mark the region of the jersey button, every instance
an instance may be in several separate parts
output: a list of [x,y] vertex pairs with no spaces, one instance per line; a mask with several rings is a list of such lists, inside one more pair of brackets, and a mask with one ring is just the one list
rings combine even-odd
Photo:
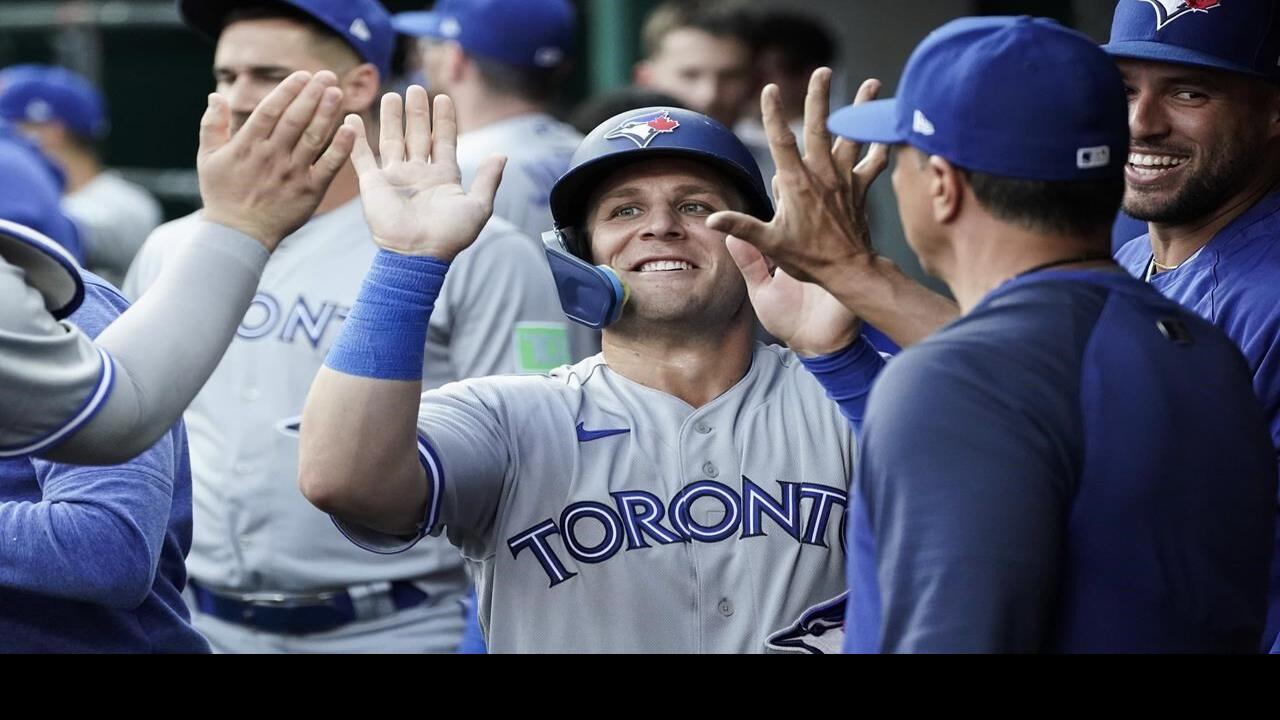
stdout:
[[709,478],[714,478],[718,476],[718,469],[712,462],[708,461],[702,465],[702,472]]
[[253,471],[253,467],[247,463],[240,462],[235,464],[233,468],[234,472],[239,475],[248,475]]
[[261,392],[256,388],[246,388],[242,394],[243,399],[250,402],[258,400],[261,396]]
[[707,434],[712,431],[712,427],[703,421],[699,421],[695,426],[695,431],[701,434]]
[[722,599],[718,605],[718,609],[721,614],[726,617],[732,616],[734,612],[734,608],[731,602],[727,599]]

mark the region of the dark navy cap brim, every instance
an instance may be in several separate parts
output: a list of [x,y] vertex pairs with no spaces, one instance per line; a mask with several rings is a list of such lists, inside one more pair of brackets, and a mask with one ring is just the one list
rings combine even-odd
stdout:
[[827,126],[831,132],[842,137],[860,142],[871,142],[891,144],[904,143],[907,139],[904,135],[900,134],[897,127],[897,99],[883,99],[842,108],[829,116]]
[[396,14],[392,16],[392,26],[398,33],[413,37],[424,37],[437,38],[441,37],[439,32],[441,13],[426,11],[414,11]]
[[26,226],[0,219],[0,258],[24,271],[27,283],[41,294],[50,313],[61,319],[75,311],[83,301],[84,288],[77,263],[69,253],[55,242]]
[[1230,62],[1206,53],[1165,43],[1150,41],[1129,40],[1105,44],[1100,47],[1112,57],[1161,62],[1228,71],[1265,79],[1271,79],[1248,66]]

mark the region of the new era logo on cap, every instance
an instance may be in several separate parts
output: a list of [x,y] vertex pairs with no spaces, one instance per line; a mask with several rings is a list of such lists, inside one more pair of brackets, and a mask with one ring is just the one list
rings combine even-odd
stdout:
[[52,119],[53,115],[53,111],[51,105],[46,101],[42,99],[34,99],[27,104],[25,108],[25,116],[28,121],[37,123],[46,122]]
[[934,126],[929,119],[925,116],[921,110],[917,109],[913,112],[912,125],[912,131],[927,136],[931,136],[935,134],[935,130]]
[[1082,169],[1089,169],[1109,166],[1111,159],[1110,150],[1109,146],[1104,145],[1100,146],[1078,148],[1076,155],[1076,167]]
[[439,30],[441,35],[450,38],[455,38],[459,36],[462,30],[461,25],[457,19],[452,17],[446,17],[440,23]]
[[362,41],[367,42],[371,39],[372,34],[367,24],[363,18],[356,18],[351,24],[349,28],[351,35]]
[[549,68],[554,67],[560,64],[564,58],[564,53],[560,48],[552,47],[543,47],[538,49],[535,55],[535,66]]
[[1211,9],[1221,6],[1220,0],[1144,0],[1155,9],[1157,22],[1156,29],[1159,30],[1169,23],[1190,13],[1206,13]]

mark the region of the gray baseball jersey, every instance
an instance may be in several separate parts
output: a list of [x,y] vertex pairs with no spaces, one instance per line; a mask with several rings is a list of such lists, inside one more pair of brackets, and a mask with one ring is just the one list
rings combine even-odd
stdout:
[[[187,413],[194,484],[194,536],[188,566],[192,578],[210,588],[239,592],[307,593],[397,579],[415,579],[431,594],[455,593],[466,584],[459,553],[442,540],[424,544],[410,553],[372,560],[337,534],[328,519],[307,502],[297,487],[298,420],[309,389],[376,253],[358,199],[313,219],[283,242],[268,262],[257,293],[226,355]],[[425,387],[436,387],[461,378],[500,372],[541,371],[566,362],[565,324],[545,261],[511,225],[494,219],[473,246],[454,260],[432,316],[426,349]],[[172,241],[190,232],[193,216],[161,226],[144,245],[124,287],[134,297],[154,279]]]
[[112,365],[104,352],[94,346],[90,339],[73,326],[56,321],[48,312],[40,294],[28,285],[21,270],[0,259],[0,458],[24,455],[47,447],[71,432],[95,412],[105,399],[111,386]]
[[508,158],[494,204],[494,214],[513,223],[530,238],[539,242],[543,232],[553,228],[549,202],[550,189],[568,167],[569,160],[583,137],[574,128],[544,113],[531,113],[511,118],[460,134],[457,142],[458,160],[464,186],[469,187],[480,164],[492,154],[501,153]]
[[[508,157],[500,186],[495,197],[493,214],[514,224],[529,238],[532,245],[542,253],[541,236],[553,227],[549,201],[550,189],[568,167],[570,159],[583,137],[576,129],[543,113],[530,113],[503,120],[460,135],[457,142],[458,160],[464,186],[469,187],[480,164],[492,154],[499,153]],[[600,351],[600,332],[574,323],[569,329],[572,355],[575,361]]]
[[114,172],[103,172],[75,192],[67,195],[63,200],[63,207],[79,227],[88,269],[117,285],[121,283],[136,253],[151,231],[163,220],[160,204],[143,188],[124,179]]
[[[809,608],[844,593],[844,510],[856,447],[849,424],[790,350],[760,344],[745,377],[723,395],[697,410],[675,397],[615,374],[598,355],[545,376],[499,377],[462,382],[423,395],[419,419],[420,453],[433,481],[423,534],[445,534],[470,562],[477,580],[481,618],[492,652],[763,652],[769,635],[796,623]],[[379,552],[396,551],[412,542],[341,524],[352,541]]]

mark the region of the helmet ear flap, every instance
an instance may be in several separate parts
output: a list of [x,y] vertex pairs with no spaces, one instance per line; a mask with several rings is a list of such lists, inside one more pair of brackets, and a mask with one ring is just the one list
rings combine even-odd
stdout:
[[570,319],[595,329],[601,329],[617,321],[629,296],[629,290],[615,271],[606,265],[593,265],[572,249],[575,244],[574,233],[556,229],[543,234],[544,248],[563,310]]

